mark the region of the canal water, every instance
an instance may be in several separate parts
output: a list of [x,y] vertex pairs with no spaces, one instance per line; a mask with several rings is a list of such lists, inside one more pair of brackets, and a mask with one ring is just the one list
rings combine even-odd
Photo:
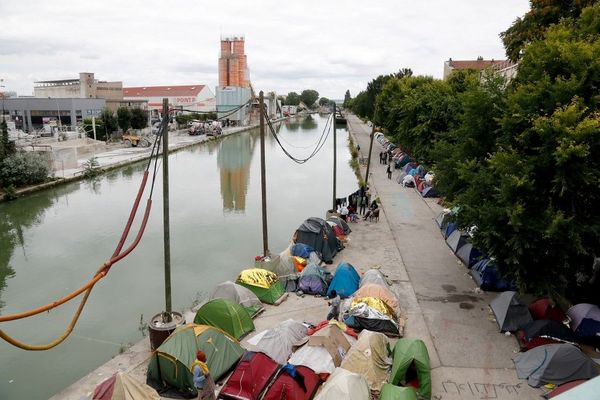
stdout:
[[[118,240],[138,188],[145,164],[139,163],[109,173],[94,181],[81,181],[31,195],[13,202],[0,203],[0,314],[8,314],[36,307],[63,296],[88,280],[102,263],[110,257]],[[174,310],[183,311],[202,298],[215,285],[225,280],[234,280],[240,270],[253,265],[254,257],[262,252],[260,185],[260,134],[255,130],[199,145],[170,155],[172,285]],[[0,341],[0,399],[46,399],[96,368],[143,337],[140,321],[144,322],[164,308],[162,233],[162,179],[158,177],[152,212],[144,238],[132,254],[114,266],[107,277],[96,286],[73,334],[61,345],[46,352],[27,352]],[[266,145],[269,244],[272,253],[279,253],[287,246],[294,231],[308,216],[323,216],[332,203],[333,142],[330,134],[323,149],[307,163],[299,165],[290,160],[269,134]],[[27,320],[1,324],[1,328],[22,341],[40,344],[49,342],[62,333],[77,306],[75,302]],[[315,116],[287,121],[277,126],[283,145],[298,159],[307,156],[326,125],[326,117]],[[356,179],[349,165],[348,134],[345,129],[337,129],[338,159],[337,190],[339,198],[357,190]]]

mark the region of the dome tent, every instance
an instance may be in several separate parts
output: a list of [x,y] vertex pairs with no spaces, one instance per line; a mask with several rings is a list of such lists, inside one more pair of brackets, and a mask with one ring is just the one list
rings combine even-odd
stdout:
[[260,268],[250,268],[242,271],[237,278],[236,282],[252,291],[262,302],[269,304],[273,304],[283,295],[285,291],[282,283],[278,280],[278,276],[274,273]]
[[216,286],[209,295],[207,299],[211,300],[219,298],[230,300],[240,305],[247,310],[249,315],[252,317],[256,315],[259,311],[263,309],[263,305],[256,295],[250,290],[231,281],[226,281]]
[[196,313],[194,320],[194,324],[213,326],[219,328],[238,340],[246,334],[254,330],[254,324],[247,311],[242,306],[227,299],[217,298],[205,303]]

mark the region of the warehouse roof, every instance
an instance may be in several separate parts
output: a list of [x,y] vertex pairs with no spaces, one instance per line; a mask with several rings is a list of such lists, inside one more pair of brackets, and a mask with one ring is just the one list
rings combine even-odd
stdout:
[[205,85],[196,84],[198,85],[161,86],[130,87],[123,87],[123,97],[158,97],[162,96],[166,97],[173,96],[196,96],[204,89]]

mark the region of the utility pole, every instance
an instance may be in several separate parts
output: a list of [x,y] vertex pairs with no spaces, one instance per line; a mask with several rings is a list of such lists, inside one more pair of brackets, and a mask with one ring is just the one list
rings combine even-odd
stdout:
[[267,215],[266,184],[266,176],[265,153],[265,140],[264,97],[262,89],[259,93],[259,104],[260,110],[259,114],[260,128],[261,163],[261,183],[262,205],[262,220],[263,242],[263,258],[270,254],[268,247]]
[[336,211],[336,181],[337,153],[337,149],[336,126],[336,105],[334,102],[333,107],[333,203],[332,210]]
[[367,187],[369,177],[369,173],[371,160],[371,155],[373,144],[375,129],[375,124],[373,124],[372,132],[371,133],[370,138],[370,142],[368,156],[367,166],[365,180],[365,190]]
[[95,116],[92,116],[92,120],[93,134],[94,140],[96,140],[97,139],[96,130]]
[[171,298],[170,247],[170,232],[169,209],[169,183],[168,160],[168,140],[169,106],[167,97],[163,99],[162,139],[163,145],[162,149],[163,167],[163,219],[164,245],[165,299],[166,310],[165,311],[166,322],[170,322],[172,310]]

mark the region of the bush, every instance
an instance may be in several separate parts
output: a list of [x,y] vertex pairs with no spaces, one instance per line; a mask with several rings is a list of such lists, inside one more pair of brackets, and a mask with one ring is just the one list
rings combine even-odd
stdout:
[[4,159],[0,164],[0,187],[14,186],[18,187],[40,183],[44,182],[48,179],[49,169],[43,157],[35,153],[23,152],[18,152]]

